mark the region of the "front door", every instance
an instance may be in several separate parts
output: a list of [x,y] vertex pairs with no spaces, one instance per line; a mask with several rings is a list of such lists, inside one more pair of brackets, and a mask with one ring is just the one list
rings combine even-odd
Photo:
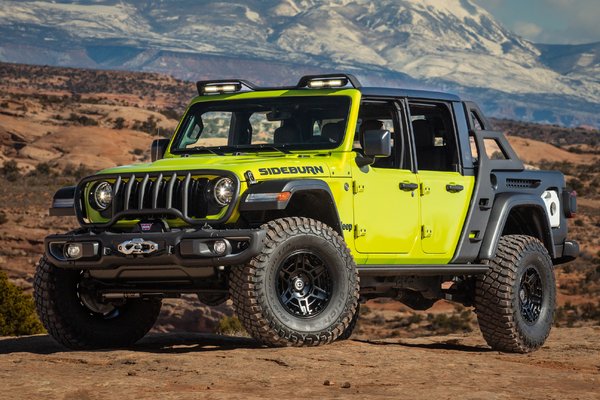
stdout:
[[355,223],[355,242],[356,250],[361,253],[409,253],[417,245],[420,234],[419,229],[419,194],[416,174],[406,170],[379,168],[369,168],[368,172],[355,171]]
[[406,134],[406,129],[402,129],[402,108],[400,104],[390,101],[366,101],[361,104],[358,129],[355,142],[356,151],[361,154],[361,136],[365,130],[386,129],[392,133],[393,147],[391,157],[378,159],[371,165],[360,168],[357,166],[353,172],[354,182],[353,189],[354,193],[355,247],[359,253],[398,254],[410,253],[418,245],[420,237],[418,176],[410,170],[410,150]]

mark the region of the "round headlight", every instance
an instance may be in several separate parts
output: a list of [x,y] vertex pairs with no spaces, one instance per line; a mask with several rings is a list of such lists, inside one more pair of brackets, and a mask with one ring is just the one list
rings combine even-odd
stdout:
[[93,198],[96,205],[98,209],[103,210],[109,207],[112,202],[112,185],[107,182],[102,182],[96,186],[93,193]]
[[229,204],[232,200],[234,195],[234,182],[229,178],[221,178],[215,183],[214,188],[214,197],[216,202],[221,206],[225,206]]

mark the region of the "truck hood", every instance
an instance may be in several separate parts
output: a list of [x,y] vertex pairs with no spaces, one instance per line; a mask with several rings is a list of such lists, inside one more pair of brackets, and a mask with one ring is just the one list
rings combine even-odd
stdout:
[[282,178],[288,176],[297,176],[330,177],[330,169],[327,161],[329,160],[328,154],[318,155],[292,154],[278,155],[265,155],[249,154],[247,155],[225,155],[221,156],[209,155],[167,158],[150,163],[127,165],[103,170],[98,174],[141,174],[151,172],[207,170],[225,170],[233,172],[242,178],[245,171],[251,171],[257,180],[264,179]]

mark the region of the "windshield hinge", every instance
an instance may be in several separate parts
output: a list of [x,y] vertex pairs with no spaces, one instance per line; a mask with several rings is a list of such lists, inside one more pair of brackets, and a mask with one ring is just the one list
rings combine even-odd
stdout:
[[353,181],[353,192],[354,194],[358,194],[360,192],[364,192],[364,190],[365,186],[363,184],[359,184],[355,181]]

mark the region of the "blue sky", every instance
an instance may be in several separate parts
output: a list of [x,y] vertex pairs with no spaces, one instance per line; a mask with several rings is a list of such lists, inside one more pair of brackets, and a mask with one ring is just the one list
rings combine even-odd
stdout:
[[596,42],[600,41],[600,0],[472,0],[486,9],[499,20],[510,29],[527,39],[537,43],[567,44],[574,44]]

